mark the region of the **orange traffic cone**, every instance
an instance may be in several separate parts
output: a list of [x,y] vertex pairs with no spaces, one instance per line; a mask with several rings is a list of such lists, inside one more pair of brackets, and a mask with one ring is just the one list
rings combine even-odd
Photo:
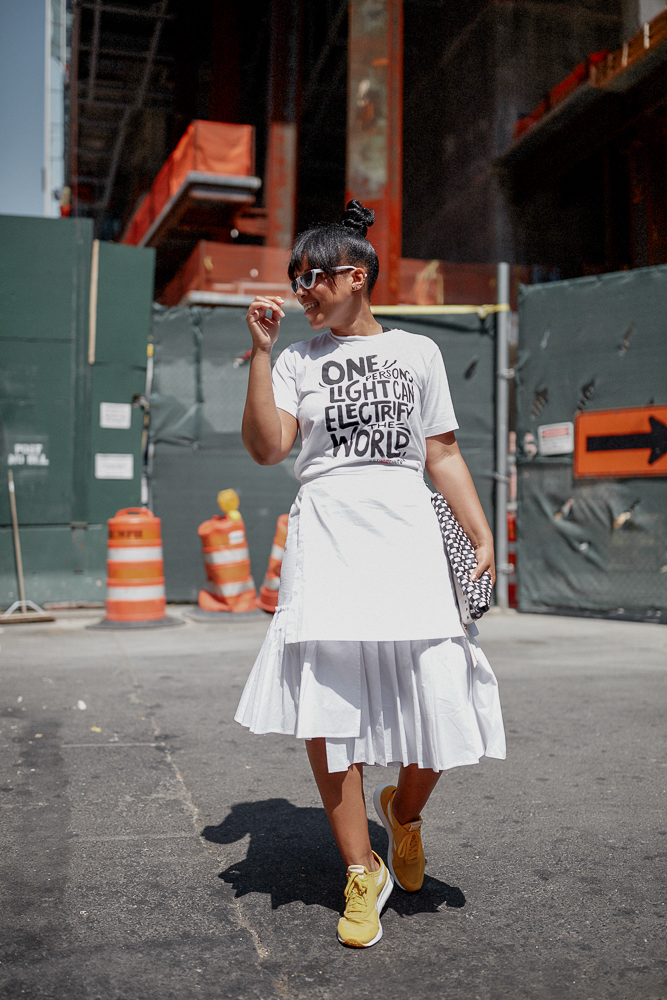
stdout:
[[250,563],[244,524],[238,508],[240,500],[234,490],[228,489],[218,493],[218,503],[224,514],[214,516],[199,526],[198,533],[202,541],[204,566],[210,586],[208,590],[201,590],[198,597],[199,608],[206,611],[244,612],[256,608],[256,589],[250,570]]
[[260,589],[257,605],[264,610],[271,613],[275,612],[277,606],[281,569],[287,533],[289,516],[285,514],[278,517],[276,532],[271,551],[267,573]]

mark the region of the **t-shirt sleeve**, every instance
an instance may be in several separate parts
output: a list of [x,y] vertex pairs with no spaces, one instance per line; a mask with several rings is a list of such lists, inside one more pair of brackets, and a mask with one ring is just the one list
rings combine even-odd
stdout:
[[298,392],[296,384],[294,352],[286,349],[279,356],[273,369],[272,376],[272,383],[275,402],[277,407],[289,413],[296,418],[298,407]]
[[427,377],[426,384],[422,397],[421,415],[425,438],[457,430],[458,426],[451,398],[445,366],[440,350],[436,348],[432,356],[427,362]]

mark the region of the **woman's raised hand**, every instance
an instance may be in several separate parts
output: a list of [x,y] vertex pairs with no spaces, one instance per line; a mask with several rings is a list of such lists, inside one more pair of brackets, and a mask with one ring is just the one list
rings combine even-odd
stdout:
[[[281,307],[285,299],[279,296],[257,296],[251,304],[246,315],[246,320],[252,337],[254,349],[269,352],[279,336],[280,320],[285,315]],[[266,314],[271,310],[271,318]]]

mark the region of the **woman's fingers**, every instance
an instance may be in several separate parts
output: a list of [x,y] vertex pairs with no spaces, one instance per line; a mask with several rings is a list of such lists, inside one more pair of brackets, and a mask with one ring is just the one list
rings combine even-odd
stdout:
[[257,303],[262,303],[266,304],[270,307],[274,306],[275,307],[280,308],[281,304],[286,300],[280,296],[257,295],[253,300],[250,307],[251,308]]
[[[481,566],[479,563],[475,570],[470,573],[470,578],[473,582],[477,582],[481,578],[483,574],[487,571],[491,572],[491,568],[489,564],[486,565],[482,564]],[[492,572],[492,578],[495,583],[495,576]]]
[[[286,315],[281,307],[284,300],[281,296],[257,296],[248,308],[246,319],[255,347],[262,350],[270,350],[279,336],[280,320]],[[267,315],[270,310],[271,316]]]
[[250,305],[247,316],[250,317],[266,316],[266,311],[271,310],[273,317],[271,321],[275,322],[275,314],[284,319],[285,314],[281,307],[285,300],[279,296],[257,296]]
[[477,561],[477,565],[470,575],[471,580],[475,582],[480,579],[484,572],[488,571],[492,578],[492,580],[495,584],[495,569],[493,551],[484,546],[480,546],[475,552]]
[[279,324],[280,320],[284,314],[278,315],[276,310],[274,309],[271,316],[268,315],[268,307],[259,306],[249,312],[247,316],[248,321],[256,323]]
[[279,326],[280,320],[278,317],[268,317],[264,311],[260,309],[258,309],[247,316],[248,323],[254,326],[262,328],[264,327],[268,329],[275,326]]

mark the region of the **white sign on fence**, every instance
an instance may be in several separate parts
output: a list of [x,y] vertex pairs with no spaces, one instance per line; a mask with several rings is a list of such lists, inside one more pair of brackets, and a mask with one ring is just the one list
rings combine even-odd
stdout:
[[22,467],[21,466],[44,468],[49,466],[50,462],[45,452],[43,443],[30,442],[26,443],[15,443],[13,447],[13,451],[8,454],[7,459],[8,466]]
[[100,427],[110,429],[130,429],[131,425],[131,414],[132,408],[130,403],[100,402]]
[[572,421],[538,426],[538,449],[541,456],[568,454],[574,452],[574,426]]
[[132,480],[134,477],[134,456],[131,454],[115,454],[95,453],[95,478],[107,480]]

